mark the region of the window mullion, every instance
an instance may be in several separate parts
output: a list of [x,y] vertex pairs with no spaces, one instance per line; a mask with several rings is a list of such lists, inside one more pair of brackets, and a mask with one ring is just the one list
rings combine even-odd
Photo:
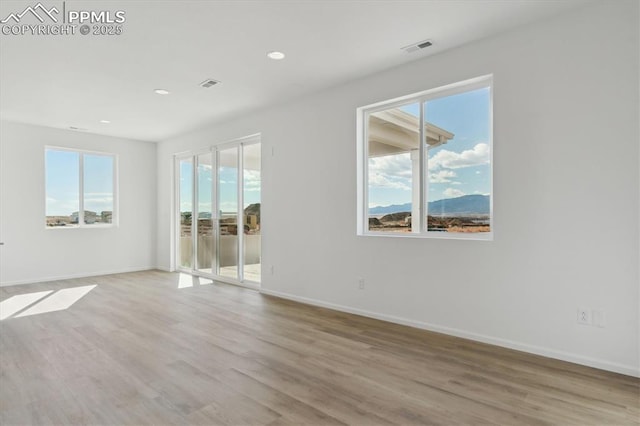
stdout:
[[420,233],[427,231],[426,222],[426,216],[428,213],[428,207],[426,202],[427,198],[428,173],[427,166],[425,159],[426,150],[425,147],[425,127],[426,127],[424,106],[425,102],[421,101],[419,109],[419,135],[420,139],[419,150],[420,186],[420,205],[418,210],[420,211],[419,224]]
[[84,226],[84,154],[80,153],[79,158],[79,201],[78,222],[78,227]]
[[221,163],[220,156],[221,158],[221,151],[220,147],[216,147],[215,170],[215,177],[214,182],[216,194],[216,202],[215,206],[217,219],[216,222],[216,268],[215,275],[220,276],[221,272],[220,264],[221,256],[220,252],[222,243],[221,232],[221,225],[222,213],[220,205],[221,204],[220,193],[220,185]]
[[238,224],[237,229],[238,243],[237,247],[238,251],[238,278],[240,282],[244,282],[244,253],[245,249],[244,246],[245,242],[244,233],[244,157],[244,146],[241,142],[238,147],[238,180],[237,178],[238,186],[237,190],[238,192],[238,203],[237,220]]
[[362,195],[361,202],[363,203],[361,219],[362,221],[362,229],[359,231],[364,233],[369,232],[369,163],[368,159],[369,145],[369,122],[370,112],[363,112],[364,118],[362,125],[363,127],[363,144],[364,146],[360,158],[362,162],[362,176],[361,174],[362,184]]
[[191,272],[195,271],[197,267],[197,237],[198,239],[197,231],[198,210],[196,204],[198,201],[196,196],[197,192],[197,186],[198,160],[197,155],[192,155],[192,172],[191,176],[192,182],[191,186],[192,190],[191,197],[191,213],[192,215],[191,220],[192,250],[193,256],[191,264]]
[[118,184],[118,166],[115,154],[112,158],[112,197],[113,201],[111,217],[111,225],[114,226],[118,225],[119,217],[118,195],[119,191]]

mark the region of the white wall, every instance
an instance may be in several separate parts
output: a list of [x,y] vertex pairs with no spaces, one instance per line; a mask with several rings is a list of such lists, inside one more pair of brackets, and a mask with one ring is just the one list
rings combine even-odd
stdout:
[[[6,285],[81,276],[155,268],[156,217],[156,144],[1,121],[0,129],[0,238],[6,245],[0,247],[0,285]],[[86,229],[45,229],[44,148],[47,145],[108,152],[118,154],[119,176],[119,224],[118,228]]]
[[[171,154],[258,132],[263,134],[263,291],[529,351],[628,374],[639,375],[639,256],[638,3],[632,0],[601,3],[524,28],[362,79],[291,103],[258,112],[161,143],[158,150],[159,183],[158,262],[165,270],[171,268]],[[494,242],[356,237],[356,107],[490,73],[494,73],[494,182],[495,238]],[[577,307],[605,308],[606,328],[577,325]],[[366,290],[357,290],[358,276],[366,278]],[[267,276],[271,264],[276,273]]]

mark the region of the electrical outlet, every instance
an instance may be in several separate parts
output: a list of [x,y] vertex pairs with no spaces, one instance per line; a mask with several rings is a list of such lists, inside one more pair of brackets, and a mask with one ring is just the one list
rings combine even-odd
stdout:
[[358,287],[360,290],[364,290],[365,286],[365,282],[364,278],[360,277],[358,280]]
[[578,308],[577,315],[577,322],[580,324],[586,325],[590,325],[591,323],[591,312],[589,308],[586,308],[582,307],[584,308]]
[[594,309],[591,313],[592,325],[596,327],[603,328],[605,327],[605,313],[604,309]]

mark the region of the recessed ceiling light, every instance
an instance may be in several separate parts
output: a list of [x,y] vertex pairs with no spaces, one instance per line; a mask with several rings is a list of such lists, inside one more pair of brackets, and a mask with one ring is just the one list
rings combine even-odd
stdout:
[[270,59],[276,60],[280,60],[285,58],[285,54],[281,52],[277,51],[274,51],[267,53],[267,55]]
[[170,94],[170,92],[164,89],[156,89],[153,91],[157,94],[162,95],[166,95]]
[[105,124],[109,124],[112,122],[108,120],[100,120],[100,123]]

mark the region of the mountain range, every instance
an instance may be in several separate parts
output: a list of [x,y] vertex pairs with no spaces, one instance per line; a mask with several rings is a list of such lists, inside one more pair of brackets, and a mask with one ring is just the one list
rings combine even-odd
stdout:
[[[490,195],[465,195],[460,197],[433,201],[428,203],[429,214],[438,216],[443,215],[455,215],[457,216],[465,214],[490,214]],[[382,215],[401,212],[411,212],[411,203],[405,203],[407,204],[371,207],[369,210],[369,215]]]

